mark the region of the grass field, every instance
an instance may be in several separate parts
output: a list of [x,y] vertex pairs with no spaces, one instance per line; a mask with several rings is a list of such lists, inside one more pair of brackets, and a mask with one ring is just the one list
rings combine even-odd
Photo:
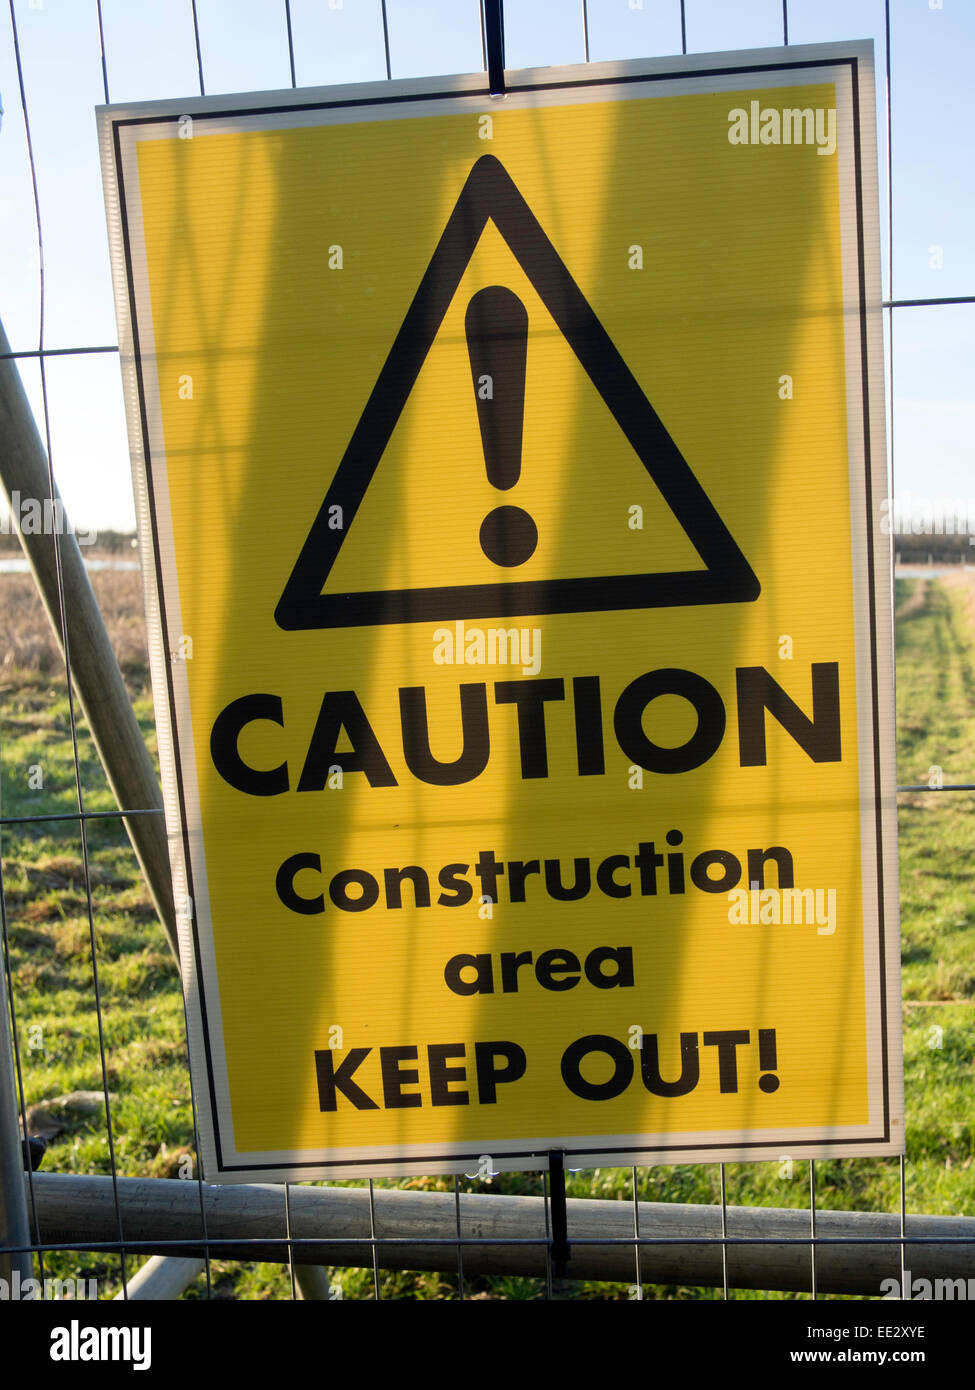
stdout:
[[[51,1104],[58,1098],[107,1088],[117,1169],[121,1174],[175,1177],[195,1172],[183,1012],[178,973],[118,822],[90,820],[86,846],[71,821],[3,827],[2,889],[26,1097],[33,1126],[51,1134],[44,1170],[83,1173],[111,1172],[103,1103]],[[907,1127],[907,1207],[912,1212],[975,1215],[975,906],[970,887],[975,869],[975,793],[902,793],[899,811]],[[62,666],[28,576],[4,575],[0,577],[0,800],[4,817],[27,817],[76,810],[79,783],[88,810],[109,810],[114,805],[80,715],[78,765],[72,752],[71,715]],[[975,781],[975,592],[959,578],[950,586],[923,579],[897,583],[898,782],[915,783]],[[92,575],[148,744],[155,747],[141,620],[141,582],[137,573]],[[900,1169],[896,1159],[822,1162],[816,1164],[817,1205],[830,1208],[897,1211]],[[796,1207],[808,1205],[808,1166],[797,1162],[790,1177],[778,1162],[727,1166],[729,1202]],[[711,1203],[719,1198],[719,1169],[705,1165],[640,1169],[640,1195],[643,1199]],[[289,1297],[289,1273],[280,1266],[213,1262],[213,1292],[221,1298]],[[102,1298],[119,1287],[118,1259],[64,1254],[46,1260],[47,1275],[99,1277]],[[390,1274],[383,1276],[383,1297],[434,1299],[456,1296],[456,1276]],[[571,1176],[570,1196],[630,1197],[630,1171],[604,1169]],[[519,1299],[544,1296],[539,1281],[496,1277],[465,1282],[468,1297]],[[529,1173],[469,1184],[471,1190],[539,1193],[542,1179]],[[371,1271],[333,1271],[346,1298],[374,1297]],[[628,1298],[627,1285],[570,1284],[570,1295],[589,1299]],[[646,1286],[645,1298],[714,1298],[720,1291]],[[104,1076],[94,997],[93,940],[104,1037]],[[83,879],[85,850],[90,861],[94,911],[90,919]],[[406,1185],[447,1188],[448,1180],[416,1180]],[[202,1278],[186,1296],[206,1296]]]

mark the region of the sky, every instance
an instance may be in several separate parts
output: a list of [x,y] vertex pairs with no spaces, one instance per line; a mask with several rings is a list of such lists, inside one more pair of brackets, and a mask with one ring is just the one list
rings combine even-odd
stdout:
[[[884,297],[897,300],[975,295],[975,110],[969,92],[975,49],[975,0],[889,0],[892,200],[888,208],[885,0],[780,0],[684,0],[687,50],[693,53],[782,45],[785,7],[789,44],[873,38],[877,65]],[[44,347],[67,348],[113,345],[117,335],[94,111],[105,99],[95,0],[8,0],[0,16],[0,315],[13,351],[37,350],[40,339],[39,261],[30,169],[14,47],[15,20],[36,166],[44,251]],[[975,500],[975,303],[897,309],[888,315],[888,390],[895,496]],[[118,355],[107,353],[48,358],[46,370],[54,471],[69,515],[77,529],[135,528]],[[117,103],[199,95],[200,86],[190,0],[101,0],[109,99]],[[285,0],[196,0],[206,94],[291,88]],[[381,0],[290,0],[297,86],[318,87],[383,79],[386,73]],[[394,79],[480,71],[482,58],[478,0],[387,0],[391,73]],[[661,56],[681,52],[681,0],[588,0],[586,12],[592,61]],[[582,0],[507,0],[504,19],[508,69],[581,63],[585,58]],[[21,360],[20,369],[37,418],[43,420],[37,358]],[[888,211],[893,224],[892,276],[888,271]]]

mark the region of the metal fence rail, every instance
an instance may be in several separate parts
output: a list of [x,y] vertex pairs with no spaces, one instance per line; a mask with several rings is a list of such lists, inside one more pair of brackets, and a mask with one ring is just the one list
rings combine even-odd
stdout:
[[[466,1190],[458,1179],[450,1192],[418,1192],[368,1187],[209,1187],[196,1175],[186,1180],[123,1177],[117,1166],[112,1098],[98,971],[100,946],[87,836],[93,821],[108,818],[127,827],[161,919],[173,941],[173,921],[160,794],[135,718],[119,723],[112,712],[127,698],[73,538],[57,533],[23,540],[64,656],[76,805],[56,816],[0,816],[0,838],[16,825],[43,829],[52,820],[74,826],[79,836],[92,967],[92,1009],[97,1019],[110,1175],[89,1177],[29,1171],[24,1205],[19,1129],[28,1130],[26,1021],[20,1017],[11,969],[8,904],[0,871],[0,925],[4,971],[0,1033],[0,1277],[44,1275],[46,1257],[59,1250],[115,1255],[124,1297],[139,1257],[149,1254],[203,1258],[207,1294],[213,1292],[212,1259],[288,1263],[293,1297],[302,1287],[319,1297],[301,1271],[308,1265],[371,1267],[373,1298],[384,1297],[383,1269],[437,1270],[456,1274],[456,1297],[464,1298],[470,1278],[506,1273],[538,1279],[541,1297],[563,1291],[553,1259],[553,1215],[546,1173],[531,1177],[539,1195],[506,1196]],[[735,1288],[876,1295],[884,1277],[968,1278],[975,1270],[975,1219],[908,1216],[905,1161],[896,1162],[896,1206],[887,1214],[828,1210],[817,1204],[817,1164],[807,1163],[809,1204],[806,1209],[742,1208],[729,1204],[725,1165],[715,1173],[720,1200],[713,1206],[639,1200],[646,1175],[631,1171],[629,1201],[569,1199],[570,1275],[618,1284],[624,1297],[641,1297],[644,1283],[717,1288],[727,1299]],[[0,343],[0,468],[6,486],[53,502],[58,496],[47,393],[47,362],[53,358],[117,352],[115,344],[46,347],[43,236],[31,129],[38,94],[27,90],[22,63],[18,8],[7,0],[38,229],[40,316],[36,345]],[[975,295],[897,299],[894,294],[891,129],[891,0],[885,0],[887,168],[887,271],[888,393],[893,401],[894,313],[975,303]],[[104,759],[120,809],[108,813],[89,808],[82,772],[78,729],[82,711]],[[485,0],[480,9],[482,60],[493,90],[503,89],[503,28],[500,4]],[[42,439],[30,430],[16,362],[37,363],[44,406]],[[185,42],[193,45],[200,95],[205,93],[206,50],[195,0],[191,0]],[[113,98],[101,0],[92,0],[100,41],[101,83],[106,104]],[[295,31],[290,0],[279,7],[286,35],[292,87],[296,87]],[[387,79],[396,67],[385,0],[379,8]],[[586,0],[580,2],[577,21],[585,58],[589,59],[591,18]],[[682,51],[687,53],[688,0],[670,0],[679,10]],[[789,3],[782,0],[782,43],[789,44]],[[956,781],[938,790],[971,793],[975,784]],[[933,790],[913,783],[904,792]]]

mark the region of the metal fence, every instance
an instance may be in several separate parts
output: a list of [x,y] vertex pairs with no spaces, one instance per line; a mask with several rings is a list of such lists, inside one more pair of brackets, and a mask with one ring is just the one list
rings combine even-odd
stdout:
[[[173,1296],[196,1274],[198,1294],[218,1294],[214,1260],[285,1265],[291,1294],[333,1299],[351,1294],[321,1268],[364,1267],[371,1275],[351,1296],[380,1299],[400,1295],[384,1270],[438,1271],[445,1277],[428,1296],[565,1297],[567,1278],[587,1280],[589,1297],[612,1297],[689,1296],[708,1288],[727,1300],[738,1290],[775,1290],[815,1299],[827,1293],[877,1294],[885,1277],[966,1278],[975,1268],[975,1218],[909,1216],[906,1160],[884,1160],[891,1199],[887,1214],[831,1210],[816,1199],[821,1163],[801,1164],[809,1199],[805,1206],[737,1208],[729,1199],[734,1177],[722,1164],[712,1168],[713,1203],[674,1201],[687,1187],[665,1168],[616,1175],[612,1200],[571,1195],[566,1205],[552,1200],[553,1186],[547,1173],[502,1180],[503,1196],[483,1179],[421,1184],[213,1188],[202,1183],[194,1154],[180,1178],[122,1177],[100,968],[106,950],[89,844],[94,833],[129,826],[163,919],[167,914],[165,875],[153,870],[153,839],[162,840],[160,799],[134,794],[137,783],[114,787],[120,809],[103,809],[92,794],[93,776],[77,676],[82,661],[91,680],[100,665],[93,628],[72,619],[73,587],[80,583],[70,538],[56,532],[36,540],[35,557],[64,654],[63,668],[49,679],[66,693],[73,788],[53,812],[11,815],[0,805],[0,836],[29,842],[57,831],[75,847],[83,867],[80,906],[91,970],[90,1010],[96,1023],[105,1144],[102,1177],[50,1173],[32,1159],[24,1226],[13,1197],[22,1167],[20,1131],[30,1131],[31,1018],[24,1016],[11,965],[11,944],[23,921],[23,904],[0,874],[0,922],[5,970],[0,1021],[0,1171],[6,1204],[4,1274],[44,1280],[54,1259],[76,1251],[81,1272],[94,1270],[123,1296]],[[36,214],[40,316],[36,342],[0,352],[1,365],[36,363],[43,410],[40,431],[48,462],[45,496],[54,503],[58,466],[48,402],[51,359],[118,352],[108,342],[47,348],[42,207],[36,174],[34,127],[46,93],[26,80],[20,42],[25,11],[42,5],[9,2],[9,24],[19,92],[6,91],[5,139],[15,138],[20,114]],[[894,208],[891,144],[891,0],[885,0],[881,62],[886,68],[886,166],[888,395],[893,402],[894,318],[914,310],[975,303],[975,295],[895,298],[893,283]],[[488,3],[480,9],[481,57],[494,85],[503,81],[501,6]],[[205,93],[208,52],[196,0],[172,13],[194,55],[200,94]],[[100,43],[102,97],[108,103],[114,95],[102,0],[91,0]],[[278,4],[294,87],[299,26],[290,0]],[[398,66],[385,0],[375,8],[387,79]],[[685,54],[694,0],[667,0]],[[576,4],[577,42],[588,62],[594,6]],[[132,1277],[145,1254],[170,1256],[149,1281]],[[570,1193],[602,1190],[598,1175],[570,1174]],[[790,4],[782,0],[780,33],[765,42],[790,42]],[[830,1163],[831,1186],[840,1168],[847,1173],[867,1159]],[[943,792],[971,793],[973,783],[949,781]],[[901,792],[928,792],[929,785],[909,783]]]

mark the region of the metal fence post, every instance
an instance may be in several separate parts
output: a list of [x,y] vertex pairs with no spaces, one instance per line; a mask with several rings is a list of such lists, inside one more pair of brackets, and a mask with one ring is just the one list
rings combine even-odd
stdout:
[[[161,922],[178,961],[179,955],[168,848],[160,786],[133,709],[75,537],[65,521],[63,533],[54,537],[21,533],[21,541],[62,652],[61,608],[63,595],[64,623],[69,632],[71,675],[119,810],[159,811],[155,814],[126,817],[124,822]],[[16,491],[22,499],[48,499],[56,516],[64,516],[56,490],[53,497],[47,458],[5,334],[0,323],[0,481],[9,496]],[[59,547],[60,571],[56,557],[52,538]]]

